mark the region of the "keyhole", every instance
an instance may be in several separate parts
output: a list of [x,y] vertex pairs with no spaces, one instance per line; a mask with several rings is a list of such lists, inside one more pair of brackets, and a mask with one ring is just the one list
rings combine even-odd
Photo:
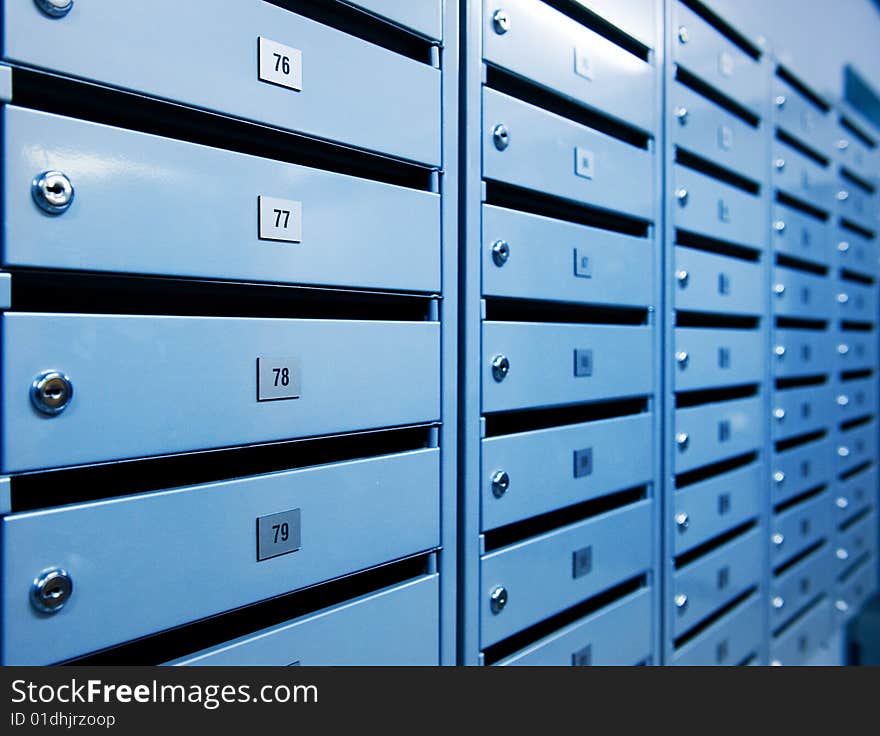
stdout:
[[56,183],[51,183],[53,184],[48,185],[47,189],[50,193],[55,194],[60,194],[63,192],[63,188],[60,184]]
[[61,598],[64,594],[64,590],[63,586],[56,584],[49,586],[45,589],[43,597],[49,600],[55,600]]

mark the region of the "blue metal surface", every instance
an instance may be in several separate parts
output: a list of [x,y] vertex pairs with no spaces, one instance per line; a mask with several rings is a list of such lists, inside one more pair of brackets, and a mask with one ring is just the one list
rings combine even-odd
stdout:
[[313,614],[168,662],[171,666],[287,666],[293,664],[304,666],[413,666],[438,664],[439,636],[439,575],[433,574],[377,593],[366,595]]
[[[5,664],[43,664],[59,661],[327,580],[438,546],[438,450],[421,451],[208,484],[12,515],[3,518],[3,655]],[[301,509],[301,548],[295,552],[259,562],[256,557],[255,518],[294,508]],[[49,618],[32,610],[28,594],[31,582],[41,570],[59,566],[71,574],[77,591],[64,609]]]
[[[428,64],[410,59],[268,3],[232,4],[219,10],[210,0],[195,0],[182,4],[174,0],[154,0],[147,4],[131,0],[104,0],[77,4],[68,16],[56,20],[41,13],[33,2],[4,1],[2,51],[4,60],[126,89],[252,121],[436,166],[441,162],[441,72]],[[302,91],[259,81],[257,45],[260,36],[302,51]]]
[[419,0],[415,3],[411,0],[343,0],[349,4],[360,7],[382,17],[409,28],[429,38],[438,39],[443,37],[443,17],[444,5],[452,15],[455,8],[441,0]]
[[714,623],[675,652],[670,663],[679,666],[702,666],[747,664],[759,658],[762,647],[762,601],[758,594],[753,594],[750,599],[740,604],[724,618]]

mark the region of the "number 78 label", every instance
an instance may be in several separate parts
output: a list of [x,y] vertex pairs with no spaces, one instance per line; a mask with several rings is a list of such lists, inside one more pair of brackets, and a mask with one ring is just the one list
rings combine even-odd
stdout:
[[288,399],[299,399],[301,394],[301,370],[299,358],[283,358],[257,357],[257,401],[270,401]]
[[302,242],[302,202],[259,195],[258,200],[258,217],[259,229],[258,236],[260,240],[297,243]]

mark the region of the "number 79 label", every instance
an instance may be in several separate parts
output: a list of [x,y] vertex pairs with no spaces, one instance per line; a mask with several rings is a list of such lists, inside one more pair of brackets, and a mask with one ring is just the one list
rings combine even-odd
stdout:
[[258,236],[260,240],[297,243],[302,242],[302,202],[259,195],[258,200],[258,217],[259,229]]

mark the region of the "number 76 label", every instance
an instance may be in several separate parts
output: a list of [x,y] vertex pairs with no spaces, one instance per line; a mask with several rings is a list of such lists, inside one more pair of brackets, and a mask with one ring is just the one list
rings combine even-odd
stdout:
[[262,37],[258,37],[258,77],[260,81],[281,86],[296,91],[302,91],[302,51]]
[[258,213],[259,231],[258,236],[260,240],[297,243],[302,242],[302,203],[298,201],[262,196],[258,196]]

